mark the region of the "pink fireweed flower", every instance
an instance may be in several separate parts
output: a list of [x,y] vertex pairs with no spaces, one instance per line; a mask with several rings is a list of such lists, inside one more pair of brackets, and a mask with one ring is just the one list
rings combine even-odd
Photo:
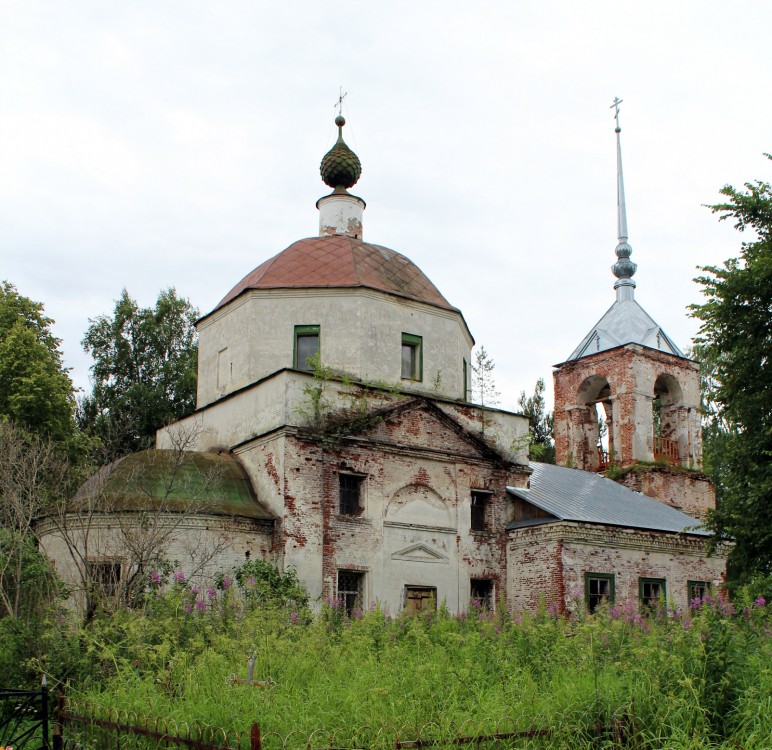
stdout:
[[194,586],[192,587],[191,588],[191,592],[192,594],[197,596],[200,592],[200,591],[199,587],[195,586]]
[[217,593],[215,589],[211,588],[207,589],[207,596],[212,599],[216,597]]
[[227,589],[231,586],[232,582],[230,578],[226,576],[227,577],[224,577],[221,584],[223,589]]
[[290,621],[293,625],[297,624],[299,617],[298,612],[294,611],[290,614]]
[[191,602],[185,602],[184,607],[183,605],[184,612],[189,614],[192,610],[193,606]]
[[195,603],[195,606],[198,611],[202,611],[206,610],[207,606],[206,602],[202,599],[197,599]]
[[153,571],[150,578],[151,584],[156,585],[160,584],[162,579],[161,574],[157,571]]
[[762,607],[766,606],[766,600],[763,596],[759,596],[759,597],[755,599],[754,604],[757,607]]
[[254,586],[256,582],[254,577],[249,577],[247,580],[247,585],[252,586]]
[[176,571],[178,572],[175,572],[174,577],[175,582],[181,584],[185,582],[186,578],[184,572],[180,571]]

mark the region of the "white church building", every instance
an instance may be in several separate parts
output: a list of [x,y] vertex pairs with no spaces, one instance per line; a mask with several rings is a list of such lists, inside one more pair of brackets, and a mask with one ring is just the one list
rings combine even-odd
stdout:
[[[229,570],[254,557],[269,560],[282,569],[294,568],[314,602],[338,598],[349,611],[378,602],[391,613],[445,604],[452,612],[466,609],[473,598],[514,611],[534,609],[542,602],[564,612],[583,600],[592,610],[601,600],[652,602],[663,595],[680,607],[724,578],[725,556],[708,556],[700,520],[714,501],[710,483],[701,472],[697,370],[633,299],[632,264],[624,226],[617,249],[617,297],[609,325],[597,325],[577,352],[555,369],[557,466],[528,462],[528,420],[523,415],[470,403],[472,335],[462,314],[406,256],[363,239],[364,200],[348,192],[360,178],[361,162],[343,141],[344,118],[337,116],[338,140],[321,162],[322,179],[333,191],[318,200],[319,236],[299,240],[256,266],[198,323],[199,347],[197,409],[192,415],[158,432],[156,450],[130,456],[117,463],[97,491],[111,498],[95,516],[92,549],[75,560],[52,525],[41,524],[41,543],[64,575],[86,565],[118,582],[134,572],[121,542],[134,517],[161,501],[169,532],[162,553],[184,569],[204,547],[212,551],[201,571]],[[179,445],[184,435],[182,483],[170,490],[159,469]],[[614,455],[598,452],[597,405],[606,409]],[[203,480],[195,478],[208,466],[218,473],[205,490],[206,501],[190,514],[191,496],[201,496]],[[598,473],[609,460],[628,471],[620,484]],[[96,494],[94,480],[78,493],[81,501]],[[620,157],[620,217],[625,216]],[[654,420],[652,403],[663,412]]]

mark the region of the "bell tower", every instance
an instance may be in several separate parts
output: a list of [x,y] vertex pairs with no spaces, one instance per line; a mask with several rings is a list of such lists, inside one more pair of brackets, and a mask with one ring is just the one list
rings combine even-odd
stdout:
[[702,446],[700,416],[699,364],[687,358],[634,298],[636,284],[632,278],[638,266],[630,260],[621,150],[619,114],[620,98],[614,100],[616,126],[618,230],[617,259],[611,268],[615,278],[616,300],[566,360],[556,366],[553,374],[555,403],[554,421],[557,464],[592,471],[604,471],[611,465],[628,469],[619,482],[702,519],[707,509],[715,506],[715,493],[712,484],[702,472]]

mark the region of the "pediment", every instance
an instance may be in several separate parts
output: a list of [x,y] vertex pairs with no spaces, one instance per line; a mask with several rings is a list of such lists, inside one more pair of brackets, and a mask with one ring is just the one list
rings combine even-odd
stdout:
[[413,449],[436,450],[469,457],[490,459],[498,457],[492,449],[479,439],[430,402],[423,399],[415,399],[408,403],[382,413],[380,420],[358,434],[357,437]]
[[429,545],[425,543],[416,543],[396,552],[392,553],[391,559],[414,562],[433,563],[449,563],[449,558],[445,555]]

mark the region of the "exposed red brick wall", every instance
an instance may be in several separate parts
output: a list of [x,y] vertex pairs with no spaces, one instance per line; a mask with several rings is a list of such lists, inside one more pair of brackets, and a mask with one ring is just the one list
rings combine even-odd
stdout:
[[[578,468],[595,469],[590,461],[577,460],[577,453],[595,454],[595,446],[576,446],[571,450],[568,431],[571,407],[577,404],[577,396],[583,383],[592,376],[600,376],[609,382],[612,397],[618,402],[618,426],[614,436],[615,461],[623,465],[644,457],[634,455],[634,434],[637,426],[634,404],[644,395],[653,396],[654,383],[659,375],[670,375],[681,385],[686,406],[691,409],[698,409],[699,403],[698,365],[692,361],[636,345],[627,345],[561,364],[554,373],[556,451],[558,463],[566,466],[570,452],[574,454],[574,461]],[[684,450],[683,460],[695,464],[701,461],[701,445],[688,445]]]
[[659,500],[678,509],[699,520],[705,520],[707,511],[715,508],[715,487],[706,475],[675,471],[665,467],[638,467],[625,475],[617,481],[628,488]]
[[542,600],[557,611],[583,606],[585,574],[589,572],[614,574],[617,600],[618,604],[628,599],[638,600],[638,582],[640,577],[665,578],[668,599],[678,607],[687,607],[687,581],[706,581],[716,585],[723,584],[725,573],[725,557],[718,555],[707,558],[704,541],[681,535],[627,530],[606,526],[560,523],[513,530],[509,539],[510,600],[514,610],[534,610]]

